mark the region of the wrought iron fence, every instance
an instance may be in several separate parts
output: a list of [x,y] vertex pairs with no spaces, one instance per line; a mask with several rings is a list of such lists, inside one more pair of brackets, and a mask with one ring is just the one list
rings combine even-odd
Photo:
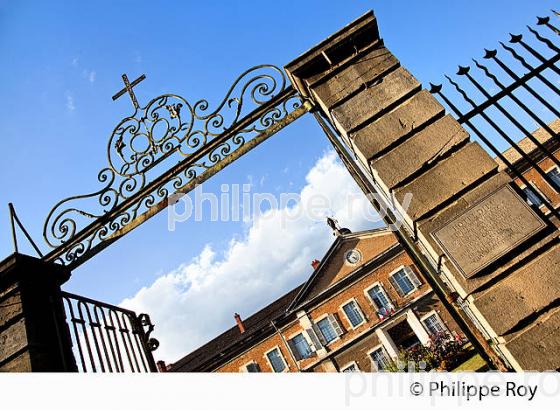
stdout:
[[559,218],[560,192],[560,141],[559,137],[560,125],[560,49],[558,45],[559,30],[551,22],[551,17],[539,17],[535,28],[527,25],[528,32],[523,34],[510,34],[509,43],[500,42],[500,49],[486,49],[482,59],[473,59],[473,66],[460,66],[455,76],[445,76],[452,93],[444,94],[444,84],[431,84],[431,93],[437,96],[444,105],[493,153],[500,164],[518,183],[530,204],[546,214]]
[[154,328],[147,313],[138,315],[130,310],[66,292],[61,292],[69,324],[75,358],[80,372],[158,372],[152,353],[159,345],[158,341],[149,336]]

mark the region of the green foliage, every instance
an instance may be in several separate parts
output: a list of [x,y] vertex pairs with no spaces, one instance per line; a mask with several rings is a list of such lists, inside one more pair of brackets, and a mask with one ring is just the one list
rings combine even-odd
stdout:
[[393,368],[386,370],[391,371],[402,371],[409,372],[430,371],[434,370],[438,371],[448,371],[454,368],[463,360],[466,353],[463,348],[463,341],[459,338],[455,338],[444,332],[430,336],[430,341],[426,346],[419,344],[408,349],[400,351],[397,361]]

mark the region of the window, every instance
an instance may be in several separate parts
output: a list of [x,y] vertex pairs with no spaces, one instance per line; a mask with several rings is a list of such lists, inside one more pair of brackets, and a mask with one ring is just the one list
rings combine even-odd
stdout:
[[376,370],[380,371],[389,369],[391,366],[391,360],[383,347],[379,347],[370,353],[370,356]]
[[344,305],[342,308],[352,327],[356,327],[365,321],[362,313],[356,301],[352,300]]
[[325,317],[325,318],[317,322],[317,325],[324,338],[326,343],[330,342],[338,337],[329,320],[329,317]]
[[421,283],[418,278],[414,272],[409,266],[401,268],[390,276],[390,280],[392,285],[400,296],[405,296],[409,294],[419,287],[420,287]]
[[310,357],[312,353],[310,346],[307,340],[302,333],[300,333],[294,337],[289,341],[293,351],[298,361],[299,360],[304,359]]
[[248,373],[249,372],[259,372],[261,371],[260,368],[258,364],[254,362],[250,363],[245,366]]
[[422,320],[428,331],[431,335],[442,333],[446,332],[446,329],[444,325],[438,315],[434,312]]
[[534,191],[535,189],[534,187],[530,188],[526,187],[522,189],[528,203],[535,206],[539,207],[544,204],[543,203],[539,197],[538,197]]
[[371,288],[367,292],[369,296],[373,302],[380,311],[390,311],[393,307],[388,297],[382,287],[378,283]]
[[554,189],[560,193],[560,168],[556,167],[547,172],[547,176],[549,176],[553,183],[552,185]]
[[359,369],[356,363],[354,362],[352,362],[352,363],[343,368],[341,371],[345,373],[358,372],[359,372]]
[[278,373],[282,372],[286,369],[286,365],[284,360],[278,348],[276,348],[266,354],[269,361],[274,371],[274,372]]

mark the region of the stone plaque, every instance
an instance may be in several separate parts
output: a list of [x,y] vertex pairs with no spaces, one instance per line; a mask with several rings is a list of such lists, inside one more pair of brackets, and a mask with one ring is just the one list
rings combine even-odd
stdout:
[[506,185],[486,197],[450,221],[445,225],[432,233],[432,237],[436,240],[445,253],[455,266],[466,278],[470,278],[487,266],[545,227],[545,222],[531,209],[529,205],[518,196],[510,186]]

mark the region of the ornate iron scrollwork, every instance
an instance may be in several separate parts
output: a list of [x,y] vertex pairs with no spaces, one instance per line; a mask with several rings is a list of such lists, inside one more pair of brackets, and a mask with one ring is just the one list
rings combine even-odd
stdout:
[[[209,101],[202,99],[191,105],[184,97],[172,94],[161,95],[151,100],[143,107],[136,106],[133,114],[119,122],[110,136],[107,148],[108,166],[99,172],[98,181],[104,185],[93,193],[69,197],[57,203],[46,217],[43,234],[48,245],[55,249],[46,258],[67,265],[74,265],[77,259],[90,252],[100,243],[111,239],[134,220],[146,213],[153,207],[243,145],[248,140],[269,128],[301,106],[302,102],[293,89],[287,85],[286,77],[280,68],[270,65],[260,65],[247,70],[237,78],[217,107],[211,111]],[[177,159],[182,165],[177,168]]]

